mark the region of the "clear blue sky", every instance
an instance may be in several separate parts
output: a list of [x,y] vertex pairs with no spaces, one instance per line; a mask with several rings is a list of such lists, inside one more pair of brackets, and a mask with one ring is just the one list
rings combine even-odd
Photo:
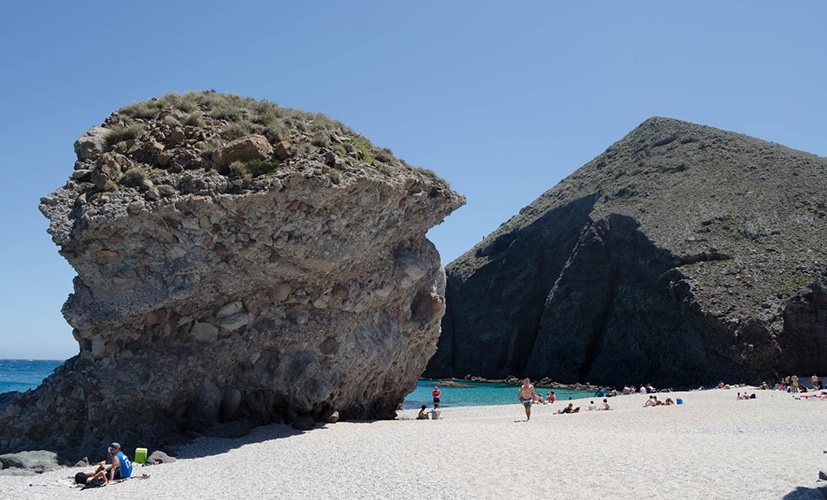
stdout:
[[447,264],[522,208],[651,115],[667,116],[744,133],[827,157],[827,3],[762,1],[624,2],[613,0],[581,2],[269,2],[5,2],[0,20],[0,166],[0,212],[4,241],[0,248],[0,358],[67,358],[77,353],[77,345],[60,313],[75,274],[46,234],[47,222],[37,210],[39,198],[63,184],[73,168],[73,140],[122,106],[172,92],[215,89],[316,112],[338,119],[412,164],[433,169],[467,197],[469,203],[429,233]]

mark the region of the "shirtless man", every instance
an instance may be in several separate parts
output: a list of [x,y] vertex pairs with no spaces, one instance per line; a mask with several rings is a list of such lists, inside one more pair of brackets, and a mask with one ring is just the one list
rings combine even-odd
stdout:
[[526,421],[530,420],[532,402],[535,396],[535,388],[531,383],[529,378],[526,378],[523,383],[523,384],[518,392],[518,397],[520,401],[524,406],[526,415]]

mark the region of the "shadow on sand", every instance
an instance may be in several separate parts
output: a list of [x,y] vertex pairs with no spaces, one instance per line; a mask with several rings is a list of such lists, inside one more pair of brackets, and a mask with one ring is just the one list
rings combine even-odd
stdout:
[[827,486],[823,486],[814,488],[809,488],[800,486],[783,497],[783,500],[827,500]]
[[[299,435],[309,432],[326,432],[332,424],[318,424],[310,431],[297,430],[286,424],[269,424],[255,427],[248,434],[238,437],[215,437],[201,436],[188,443],[175,448],[176,458],[182,459],[199,458],[222,454],[234,449],[249,445],[277,439],[281,439]],[[347,423],[372,423],[372,420],[348,420]]]

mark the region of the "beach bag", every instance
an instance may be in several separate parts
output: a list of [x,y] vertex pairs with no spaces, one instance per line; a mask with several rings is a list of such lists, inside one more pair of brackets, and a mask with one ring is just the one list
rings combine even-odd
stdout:
[[676,402],[678,405],[682,405],[683,404],[683,400],[681,398],[677,398]]
[[104,486],[101,480],[97,478],[90,480],[86,485],[85,484],[81,490],[84,490],[88,488],[96,488]]

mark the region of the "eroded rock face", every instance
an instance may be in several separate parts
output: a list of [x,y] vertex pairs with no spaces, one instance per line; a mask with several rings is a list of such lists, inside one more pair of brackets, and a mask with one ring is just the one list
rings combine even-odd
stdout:
[[[67,456],[86,456],[115,438],[126,446],[159,446],[189,431],[201,432],[224,422],[320,421],[337,410],[342,418],[388,418],[415,384],[436,347],[442,312],[434,303],[444,299],[444,272],[437,252],[424,233],[465,202],[442,181],[392,160],[394,171],[390,174],[349,156],[338,160],[335,178],[321,161],[325,152],[306,148],[269,175],[238,175],[206,169],[180,173],[164,172],[159,157],[140,156],[161,126],[152,121],[129,148],[136,154],[124,156],[140,166],[142,157],[158,170],[154,182],[169,187],[162,196],[152,196],[151,186],[122,187],[111,193],[88,190],[81,192],[73,181],[43,199],[40,210],[51,220],[50,234],[78,275],[63,311],[80,346],[80,354],[65,363],[35,391],[0,399],[0,452],[39,448],[57,450]],[[164,149],[178,159],[188,143],[212,132],[208,126],[202,131],[189,130],[181,137],[168,133]],[[249,140],[261,154],[272,154],[257,136]],[[106,164],[107,151],[82,157]],[[305,137],[299,128],[291,138],[294,145]]]
[[827,372],[827,200],[827,159],[730,132],[663,118],[652,118],[535,201],[448,267],[447,306],[439,347],[425,374],[432,377],[476,375],[494,379],[512,375],[619,386],[652,382],[661,386],[695,387],[719,382],[775,380],[779,374]]

